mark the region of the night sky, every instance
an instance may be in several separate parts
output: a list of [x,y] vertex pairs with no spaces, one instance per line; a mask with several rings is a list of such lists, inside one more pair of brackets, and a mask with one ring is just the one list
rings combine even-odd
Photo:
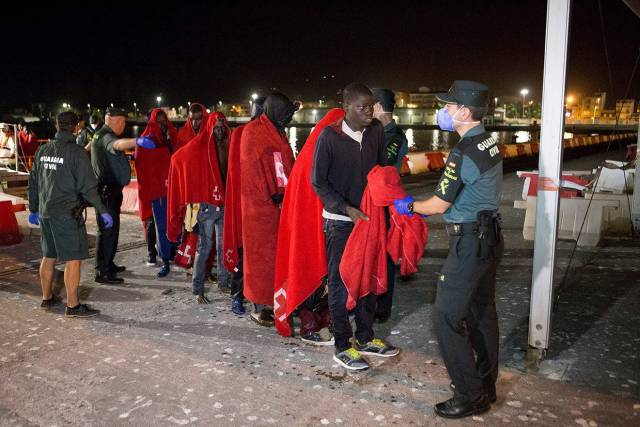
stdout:
[[[145,7],[129,2],[84,2],[65,9],[69,2],[30,7],[29,13],[17,12],[18,23],[2,17],[3,62],[0,68],[1,110],[37,102],[103,106],[111,102],[123,106],[136,101],[142,109],[152,105],[158,93],[171,105],[185,104],[187,100],[212,104],[220,100],[227,102],[246,100],[253,91],[268,93],[273,87],[297,99],[337,98],[336,91],[354,79],[373,86],[413,91],[419,86],[445,90],[453,79],[472,79],[486,82],[496,96],[517,95],[523,86],[530,89],[535,99],[541,97],[546,13],[546,1],[473,1],[367,2],[343,1],[251,2],[238,0],[194,3],[184,1]],[[610,88],[597,0],[575,0],[573,6],[568,74],[568,92],[585,94],[598,90],[609,91],[609,107],[625,92],[640,46],[640,19],[620,0],[601,0],[613,82]],[[629,97],[640,98],[640,68],[632,83]],[[12,52],[18,53],[12,64]]]

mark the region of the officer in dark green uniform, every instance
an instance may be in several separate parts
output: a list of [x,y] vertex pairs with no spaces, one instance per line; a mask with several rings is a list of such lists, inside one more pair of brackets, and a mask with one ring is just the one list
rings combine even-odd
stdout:
[[101,122],[100,117],[96,112],[90,116],[89,121],[89,125],[81,130],[76,140],[77,144],[84,148],[88,151],[90,151],[90,144],[96,131],[98,131],[102,125]]
[[[389,89],[376,88],[372,90],[374,103],[373,117],[379,120],[384,125],[384,158],[382,164],[386,166],[394,166],[400,172],[404,158],[408,152],[408,142],[404,133],[398,126],[393,117],[393,113],[395,106],[395,93]],[[376,320],[381,323],[385,322],[390,318],[391,314],[395,284],[396,266],[390,256],[387,256],[387,292],[377,297],[376,308]],[[390,219],[387,208],[385,211],[386,219],[388,228]]]
[[72,111],[58,114],[56,126],[58,131],[53,140],[39,148],[34,157],[34,165],[29,178],[29,222],[33,225],[41,225],[41,243],[43,255],[40,268],[40,278],[43,296],[41,308],[48,309],[59,303],[60,299],[52,293],[55,261],[65,261],[64,279],[67,297],[66,315],[73,317],[93,317],[100,312],[78,302],[78,290],[80,276],[81,260],[88,257],[87,235],[83,215],[86,204],[92,204],[106,227],[112,226],[112,219],[97,193],[97,183],[89,160],[84,149],[75,144],[74,132],[78,123],[78,118]]
[[408,142],[404,133],[398,126],[396,122],[393,118],[393,113],[395,106],[395,93],[389,89],[378,89],[372,89],[374,101],[374,111],[373,116],[381,122],[384,127],[385,149],[385,160],[384,165],[389,166],[394,166],[400,172],[403,161],[408,152]]
[[98,182],[98,191],[102,201],[113,218],[113,227],[107,228],[99,215],[97,218],[99,229],[97,236],[96,271],[95,279],[97,283],[112,284],[124,283],[123,279],[117,277],[116,273],[124,271],[124,267],[114,265],[114,259],[118,243],[120,224],[120,211],[123,198],[123,187],[129,184],[131,176],[131,169],[124,151],[135,148],[136,138],[118,139],[124,131],[126,123],[126,111],[118,108],[108,108],[105,117],[105,123],[94,135],[91,146],[91,163]]
[[480,122],[486,113],[489,99],[487,86],[471,81],[455,81],[448,93],[437,96],[446,105],[437,112],[438,124],[444,130],[457,132],[462,138],[451,152],[433,197],[424,201],[415,201],[410,197],[394,201],[399,213],[410,215],[414,213],[426,215],[443,214],[449,239],[449,254],[439,274],[436,305],[438,340],[454,391],[454,397],[435,406],[436,415],[451,418],[459,418],[487,411],[496,399],[495,383],[498,375],[498,354],[499,340],[495,298],[496,270],[503,251],[503,241],[498,211],[502,185],[502,159],[496,138],[487,133]]

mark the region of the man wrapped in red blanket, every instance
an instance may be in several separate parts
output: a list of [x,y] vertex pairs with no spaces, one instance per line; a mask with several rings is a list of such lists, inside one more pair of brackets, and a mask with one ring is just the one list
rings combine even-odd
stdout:
[[[316,140],[324,128],[344,117],[344,110],[335,108],[329,111],[325,117],[317,123],[297,158],[290,177],[283,204],[278,234],[275,277],[275,300],[274,310],[276,325],[279,334],[283,336],[291,336],[292,332],[289,323],[289,316],[317,290],[327,273],[326,243],[322,225],[323,221],[322,216],[323,204],[313,189],[311,182],[311,173]],[[301,329],[301,336],[306,333]]]
[[250,317],[259,324],[272,327],[274,323],[270,308],[274,300],[275,257],[280,208],[293,164],[293,153],[286,138],[284,127],[290,122],[297,107],[283,94],[275,93],[267,97],[264,107],[265,113],[257,119],[247,124],[242,133],[240,145],[240,180],[242,184],[240,189],[244,280],[244,296],[259,307]]
[[138,185],[139,213],[142,221],[149,221],[153,216],[157,245],[157,252],[163,261],[163,265],[158,273],[159,278],[169,275],[172,245],[166,237],[167,224],[167,184],[172,153],[175,151],[174,145],[178,139],[178,132],[162,109],[157,108],[152,111],[147,125],[141,136],[144,139],[149,139],[152,143],[138,144],[135,149],[135,160]]

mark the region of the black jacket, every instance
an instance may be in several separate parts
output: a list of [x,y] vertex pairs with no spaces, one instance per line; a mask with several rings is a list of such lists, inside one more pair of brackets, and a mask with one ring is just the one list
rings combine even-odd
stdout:
[[346,206],[352,206],[359,209],[363,193],[367,184],[367,174],[377,165],[385,163],[385,147],[383,126],[379,121],[374,119],[364,132],[361,145],[342,131],[342,120],[326,127],[317,139],[314,154],[312,173],[311,177],[313,188],[322,201],[327,212],[340,215],[346,215]]

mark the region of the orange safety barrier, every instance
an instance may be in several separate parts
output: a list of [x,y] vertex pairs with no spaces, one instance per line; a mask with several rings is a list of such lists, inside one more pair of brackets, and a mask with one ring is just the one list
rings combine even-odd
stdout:
[[524,143],[520,145],[524,148],[523,149],[525,154],[524,155],[528,156],[532,156],[533,154],[531,146],[531,143]]
[[445,165],[444,156],[442,152],[426,152],[425,155],[427,159],[427,167],[431,170],[435,170],[444,169]]
[[536,154],[539,153],[539,145],[540,145],[539,141],[535,141],[530,143],[531,145],[531,149],[532,153]]
[[510,158],[517,157],[518,155],[518,151],[517,144],[505,144],[505,155],[502,157]]
[[411,173],[411,171],[409,165],[409,160],[408,156],[404,156],[400,170],[400,174],[401,176],[410,175]]
[[517,157],[526,155],[526,153],[523,144],[516,144],[517,153]]

